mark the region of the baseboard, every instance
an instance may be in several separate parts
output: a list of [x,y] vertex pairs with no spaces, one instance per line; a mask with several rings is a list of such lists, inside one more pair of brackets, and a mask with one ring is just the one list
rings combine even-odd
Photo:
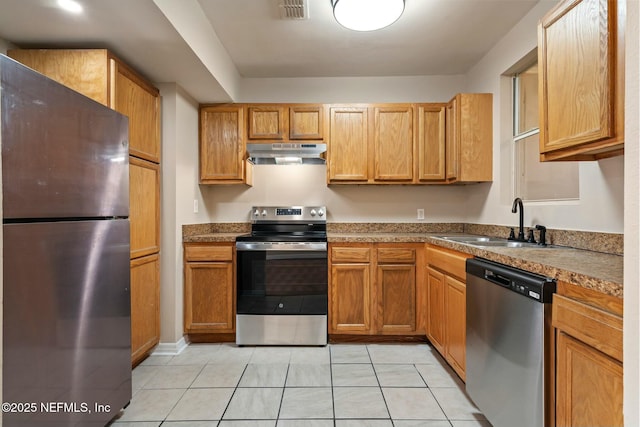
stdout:
[[179,354],[189,345],[184,336],[174,343],[164,343],[162,342],[158,344],[152,353],[153,356],[174,356]]

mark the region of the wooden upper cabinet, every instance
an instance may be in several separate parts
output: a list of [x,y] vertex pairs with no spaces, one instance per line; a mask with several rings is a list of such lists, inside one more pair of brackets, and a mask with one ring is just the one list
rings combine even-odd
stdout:
[[111,99],[110,104],[115,110],[129,117],[129,135],[130,155],[158,163],[160,162],[160,98],[158,90],[143,80],[127,66],[112,58],[110,62],[110,69],[115,83],[110,94]]
[[249,104],[246,108],[248,126],[247,139],[253,143],[268,142],[290,141],[307,140],[322,141],[324,137],[324,107],[320,104]]
[[289,109],[289,139],[294,140],[323,140],[324,136],[324,109],[322,105],[306,105],[304,106],[291,106]]
[[377,106],[373,108],[374,118],[373,148],[374,154],[374,181],[411,181],[413,177],[413,148],[414,144],[413,131],[413,107],[409,105],[398,105],[394,106]]
[[333,182],[355,181],[366,182],[369,176],[368,136],[369,118],[368,107],[330,107],[330,134],[327,165],[328,181]]
[[457,124],[458,118],[457,98],[454,97],[446,106],[445,115],[446,126],[445,130],[445,176],[447,181],[451,182],[455,181],[458,176],[458,171],[459,159],[458,155],[459,151],[459,129]]
[[7,55],[19,62],[76,91],[106,106],[110,106],[109,82],[111,77],[108,71],[109,63],[108,51],[103,49],[75,49],[71,50],[57,49],[17,49],[8,51]]
[[129,117],[129,143],[131,155],[157,163],[160,163],[160,98],[158,89],[153,86],[121,61],[114,57],[109,51],[102,49],[31,49],[23,50],[8,50],[9,56],[53,79]]
[[538,28],[538,44],[539,88],[540,144],[541,160],[591,160],[622,154],[624,139],[624,42],[625,2],[621,0],[564,0],[542,18]]
[[418,180],[421,182],[427,182],[431,181],[440,182],[445,180],[445,150],[446,104],[422,104],[417,107],[418,122],[417,139],[417,166]]
[[242,106],[233,105],[211,106],[200,106],[200,184],[220,184],[241,183],[245,182],[244,162],[245,146],[243,134],[244,122],[244,110]]
[[456,95],[447,106],[446,115],[446,181],[464,183],[492,181],[493,139],[493,95],[489,93],[462,93]]
[[248,122],[248,139],[252,140],[256,139],[261,140],[281,140],[285,138],[287,130],[286,131],[287,110],[282,106],[250,106],[247,108]]

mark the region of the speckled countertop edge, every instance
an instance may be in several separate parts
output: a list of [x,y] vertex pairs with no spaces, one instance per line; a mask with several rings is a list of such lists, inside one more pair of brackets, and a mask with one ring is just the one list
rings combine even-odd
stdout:
[[[596,239],[606,238],[607,246],[615,249],[613,254],[566,247],[526,248],[490,248],[474,246],[438,238],[438,235],[453,235],[464,232],[472,234],[501,235],[505,228],[497,226],[498,233],[492,233],[485,227],[455,223],[449,224],[412,223],[388,224],[364,223],[329,223],[328,228],[328,242],[336,243],[366,242],[429,243],[551,277],[572,284],[619,298],[623,298],[623,256],[615,254],[622,242],[622,235],[608,235],[600,233],[593,233]],[[183,243],[234,242],[237,236],[248,233],[250,229],[250,223],[218,223],[214,224],[203,224],[183,225]],[[470,233],[472,230],[486,233]],[[580,235],[588,235],[584,232],[576,232]]]
[[[428,243],[498,262],[514,267],[551,277],[555,279],[620,298],[623,297],[623,256],[564,247],[526,248],[482,247],[465,244],[439,238],[437,234],[413,233],[328,233],[328,243],[376,242],[399,243]],[[454,235],[457,233],[447,233],[447,235]]]

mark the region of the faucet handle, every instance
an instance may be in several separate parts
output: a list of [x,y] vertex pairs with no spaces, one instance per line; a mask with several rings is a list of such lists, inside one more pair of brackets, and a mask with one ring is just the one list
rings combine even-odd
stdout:
[[542,246],[546,246],[546,227],[542,225],[535,225],[535,228],[540,231],[540,236],[539,240],[538,245]]
[[509,237],[508,235],[508,240],[515,240],[515,232],[513,227],[511,227],[510,230]]
[[527,242],[530,243],[536,243],[536,241],[534,235],[534,231],[533,229],[529,229],[528,231],[528,235]]

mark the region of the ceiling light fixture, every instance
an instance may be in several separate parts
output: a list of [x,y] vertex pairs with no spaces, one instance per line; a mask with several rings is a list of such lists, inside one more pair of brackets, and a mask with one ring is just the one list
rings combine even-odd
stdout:
[[338,23],[346,28],[357,31],[371,31],[380,29],[389,26],[399,19],[404,10],[405,4],[405,0],[331,0],[334,16]]
[[83,8],[81,4],[73,0],[58,0],[57,2],[59,7],[65,10],[66,11],[77,14],[81,13],[83,10]]

